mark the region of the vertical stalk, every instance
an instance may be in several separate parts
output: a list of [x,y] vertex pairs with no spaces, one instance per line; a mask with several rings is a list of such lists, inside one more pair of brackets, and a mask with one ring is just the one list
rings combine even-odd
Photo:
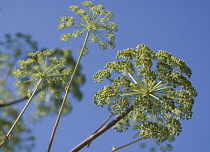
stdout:
[[63,111],[66,100],[67,100],[68,94],[71,88],[70,88],[74,78],[79,65],[82,57],[84,53],[88,38],[90,34],[90,30],[87,31],[89,32],[87,32],[85,40],[80,53],[79,57],[75,66],[70,80],[66,88],[66,91],[63,99],[62,104],[59,111],[54,127],[51,135],[50,141],[48,147],[47,152],[51,152],[50,151],[54,138],[59,122]]
[[36,87],[28,100],[21,112],[17,118],[8,132],[5,136],[5,138],[0,144],[0,148],[2,146],[5,141],[5,140],[9,139],[11,135],[13,130],[20,119],[30,103],[33,97],[37,91],[39,87],[39,86],[41,83],[43,79],[40,79],[38,82],[37,86]]

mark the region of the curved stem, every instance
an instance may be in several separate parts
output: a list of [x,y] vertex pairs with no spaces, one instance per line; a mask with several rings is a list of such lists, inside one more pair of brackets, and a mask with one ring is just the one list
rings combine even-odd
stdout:
[[[24,101],[24,100],[30,98],[27,96],[23,96],[25,97],[21,97],[17,99],[16,99],[6,102],[0,103],[0,109],[2,107],[11,105]],[[39,93],[41,90],[39,90],[35,92],[35,94]]]
[[5,136],[1,143],[0,144],[0,148],[6,140],[10,138],[13,130],[20,119],[27,108],[31,101],[38,89],[40,84],[41,84],[42,80],[41,78],[38,82],[37,86],[36,87],[28,100],[21,112],[17,118],[8,132]]
[[90,34],[90,30],[87,31],[89,32],[87,32],[85,40],[83,45],[78,59],[76,64],[74,68],[74,70],[72,74],[71,78],[66,88],[66,91],[63,99],[62,104],[60,108],[59,113],[56,120],[51,136],[47,151],[47,152],[51,152],[50,151],[54,138],[59,122],[63,111],[66,100],[67,100],[68,94],[71,88],[70,88],[74,78],[79,65],[82,57],[84,53],[88,38]]
[[18,103],[22,101],[23,101],[29,97],[27,96],[23,97],[22,97],[18,99],[17,99],[7,102],[0,103],[0,107],[8,106],[14,104]]

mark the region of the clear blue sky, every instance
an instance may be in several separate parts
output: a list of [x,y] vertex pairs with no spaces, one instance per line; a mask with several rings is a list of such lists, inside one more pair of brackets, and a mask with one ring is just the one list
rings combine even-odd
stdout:
[[[86,75],[87,80],[85,85],[82,88],[84,95],[82,102],[72,101],[73,106],[73,110],[71,114],[62,118],[55,139],[51,152],[66,152],[82,141],[93,132],[108,115],[107,110],[95,106],[92,102],[92,97],[97,90],[102,87],[93,83],[92,75],[106,64],[106,62],[113,61],[117,51],[128,48],[134,48],[139,44],[145,44],[155,51],[162,50],[168,51],[178,58],[183,59],[193,72],[192,81],[194,86],[197,90],[199,95],[195,100],[193,111],[193,119],[182,122],[183,131],[173,144],[174,148],[173,152],[205,152],[210,151],[209,143],[210,139],[210,121],[209,117],[210,111],[210,99],[208,96],[210,88],[210,0],[204,0],[200,1],[198,0],[93,0],[93,4],[103,4],[107,10],[111,10],[114,14],[114,20],[118,25],[119,30],[116,35],[117,47],[113,50],[100,51],[96,46],[89,46],[90,54],[84,57],[82,61],[83,71]],[[75,59],[77,55],[76,51],[82,40],[74,40],[67,43],[59,41],[59,36],[64,33],[57,31],[57,20],[62,16],[69,16],[73,15],[67,8],[72,5],[78,5],[84,1],[78,0],[38,0],[34,1],[30,0],[0,0],[0,41],[6,33],[14,34],[18,32],[31,35],[34,40],[38,41],[39,48],[45,47],[52,48],[70,48],[74,51]],[[111,130],[101,136],[93,142],[89,149],[83,148],[82,152],[106,152],[110,151],[112,145],[120,146],[133,140],[131,131],[127,133],[117,133],[113,130]],[[33,132],[36,136],[36,146],[33,151],[38,152],[46,151],[53,125],[57,117],[49,116],[39,123],[33,124],[27,124],[32,128],[33,126]],[[121,150],[124,152],[140,152],[146,151],[139,148],[138,143]]]

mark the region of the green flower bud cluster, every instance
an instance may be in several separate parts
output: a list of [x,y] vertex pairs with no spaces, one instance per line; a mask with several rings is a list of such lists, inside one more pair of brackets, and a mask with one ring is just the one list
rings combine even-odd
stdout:
[[[81,19],[81,23],[76,21],[74,17],[65,17],[67,16],[61,17],[58,21],[61,23],[57,26],[59,31],[65,28],[81,28],[81,30],[77,30],[72,33],[67,33],[62,35],[60,39],[61,41],[65,41],[68,42],[71,37],[77,38],[81,36],[84,31],[91,31],[91,35],[89,39],[91,43],[99,43],[100,48],[104,50],[108,47],[113,48],[115,47],[115,36],[113,32],[118,30],[116,24],[113,22],[107,22],[113,20],[113,15],[111,11],[105,11],[103,5],[99,4],[97,6],[93,6],[93,3],[90,1],[86,1],[82,3],[82,5],[87,8],[84,10],[80,8],[77,6],[71,6],[70,5],[69,10],[76,13]],[[106,33],[101,31],[109,31]]]
[[123,120],[113,127],[119,131],[124,131],[132,124],[133,128],[138,131],[137,135],[141,138],[154,138],[160,141],[166,140],[176,135],[178,136],[181,131],[181,125],[179,121],[181,119],[190,119],[192,116],[192,107],[194,103],[194,99],[197,95],[196,91],[189,80],[192,73],[190,69],[186,65],[183,60],[173,57],[171,54],[164,51],[160,51],[157,53],[153,51],[143,44],[142,45],[138,45],[136,49],[130,48],[125,50],[119,51],[116,56],[117,61],[107,63],[103,70],[98,71],[94,76],[95,83],[99,83],[106,79],[112,83],[104,87],[96,93],[94,97],[93,96],[94,102],[97,106],[103,106],[108,105],[110,110],[118,116],[130,106],[134,104],[134,108]]
[[[43,81],[43,86],[41,86],[45,88],[48,86],[52,94],[59,98],[61,96],[59,91],[57,91],[56,84],[62,84],[64,85],[67,81],[67,76],[69,76],[71,72],[69,69],[65,69],[63,68],[66,62],[67,61],[62,58],[58,59],[55,57],[49,57],[53,54],[50,50],[46,50],[42,52],[28,53],[29,58],[25,60],[21,60],[18,62],[19,66],[19,68],[14,70],[12,72],[15,77],[19,79],[15,83],[15,85],[19,87],[20,92],[28,92],[28,96],[30,96],[30,90],[25,90],[28,89],[28,83],[32,84],[31,80],[32,81],[33,81],[35,85],[38,80],[42,79]],[[43,97],[44,93],[40,91],[40,97]]]
[[[30,96],[34,87],[39,80],[39,79],[43,79],[41,85],[38,90],[38,98],[34,98],[33,101],[36,107],[31,113],[31,117],[32,121],[40,119],[48,114],[57,114],[57,109],[60,108],[63,99],[61,95],[65,92],[66,85],[67,81],[71,76],[71,72],[75,68],[76,62],[72,55],[71,50],[67,49],[55,49],[51,50],[44,50],[40,52],[32,53],[28,54],[30,55],[28,59],[20,61],[21,64],[19,68],[13,71],[13,74],[19,79],[15,83],[18,87],[17,92],[20,96],[25,97],[25,95]],[[71,94],[80,101],[82,97],[82,93],[79,87],[84,83],[85,79],[84,75],[81,72],[81,66],[79,66],[74,80],[72,86],[71,90]],[[71,103],[69,99],[65,104],[64,111],[64,115],[71,111]]]

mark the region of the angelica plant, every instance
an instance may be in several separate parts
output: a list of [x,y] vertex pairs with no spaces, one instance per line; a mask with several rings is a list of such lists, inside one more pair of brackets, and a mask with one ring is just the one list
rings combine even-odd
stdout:
[[[95,132],[82,142],[71,150],[71,152],[77,152],[86,146],[90,146],[91,142],[99,136],[111,128],[115,129],[119,132],[123,132],[131,128],[137,132],[133,135],[139,139],[119,147],[113,146],[112,151],[116,151],[127,146],[145,139],[154,139],[154,145],[160,145],[161,150],[166,150],[171,151],[172,147],[170,144],[160,144],[166,141],[172,141],[179,135],[182,130],[180,120],[187,120],[192,118],[192,109],[197,92],[192,85],[190,78],[192,74],[191,69],[186,65],[184,61],[179,59],[164,51],[154,52],[145,45],[141,44],[136,47],[136,49],[130,48],[119,51],[116,56],[116,61],[110,62],[106,64],[103,70],[100,70],[93,76],[96,83],[100,83],[104,80],[107,84],[94,95],[93,99],[96,106],[107,107],[111,112],[109,117],[97,128]],[[39,94],[40,99],[46,98],[49,92],[61,102],[54,108],[59,110],[57,117],[50,139],[47,152],[50,152],[58,125],[61,117],[65,110],[69,108],[67,102],[69,92],[74,92],[73,81],[80,77],[77,74],[81,60],[85,54],[88,54],[88,42],[93,43],[98,43],[100,49],[115,48],[115,37],[114,32],[118,31],[117,26],[113,21],[113,15],[111,11],[105,11],[104,6],[100,4],[94,6],[91,1],[86,1],[81,4],[86,9],[82,9],[78,6],[70,6],[69,10],[77,15],[80,20],[78,21],[72,16],[68,17],[64,16],[59,19],[58,30],[69,29],[76,29],[69,33],[64,33],[60,38],[61,41],[69,42],[71,38],[78,38],[85,34],[85,38],[83,43],[79,48],[79,55],[77,61],[71,66],[65,66],[71,58],[67,56],[57,59],[58,55],[53,56],[53,52],[48,50],[28,54],[28,59],[19,61],[19,68],[12,71],[18,80],[15,84],[19,89],[21,94],[27,94],[28,100],[25,106],[11,128],[2,140],[1,145],[12,136],[12,132],[28,106],[35,94]],[[37,107],[47,109],[48,107],[40,103]],[[37,113],[37,115],[46,115],[45,110],[41,113]],[[116,117],[108,123],[112,116]],[[146,147],[143,142],[140,147]],[[151,151],[156,149],[152,146]],[[46,92],[46,88],[50,91]]]
[[[43,83],[45,86],[43,87],[48,87],[53,95],[58,98],[62,95],[58,92],[55,84],[61,84],[65,85],[67,76],[69,76],[71,72],[69,69],[65,69],[61,70],[65,63],[65,60],[61,58],[62,59],[58,59],[55,57],[49,57],[52,53],[48,50],[46,50],[42,52],[28,53],[29,58],[25,60],[20,60],[19,63],[19,67],[20,68],[13,70],[13,75],[14,74],[16,78],[20,79],[15,82],[15,85],[19,87],[22,91],[21,87],[25,85],[24,84],[29,82],[32,81],[34,82],[34,86],[32,90],[29,90],[26,92],[29,98],[27,102],[19,115],[8,132],[2,140],[0,144],[0,146],[8,139],[12,136],[12,132],[15,127],[25,111],[36,93]],[[42,91],[39,92],[40,97],[43,97],[45,93]]]
[[86,34],[84,42],[82,46],[80,47],[79,52],[79,56],[71,77],[67,85],[66,90],[61,107],[52,132],[49,144],[47,151],[49,152],[51,148],[57,128],[58,125],[63,111],[64,106],[68,96],[69,91],[71,90],[71,86],[77,70],[83,55],[88,52],[87,43],[89,41],[92,43],[98,43],[101,50],[102,49],[103,50],[108,48],[114,48],[115,46],[115,37],[113,31],[117,31],[117,27],[115,23],[109,21],[113,20],[113,15],[111,11],[105,11],[103,5],[92,6],[94,4],[90,1],[86,1],[81,4],[87,9],[85,10],[84,10],[77,6],[71,6],[70,5],[69,10],[76,13],[76,15],[78,15],[81,20],[81,22],[79,22],[75,21],[74,17],[67,17],[65,16],[60,18],[58,21],[61,22],[58,26],[59,31],[63,29],[64,28],[71,28],[82,29],[80,30],[76,30],[71,33],[67,33],[63,34],[60,38],[61,41],[65,41],[68,42],[71,37],[77,38],[81,36],[85,32],[87,33]]
[[110,11],[105,11],[103,5],[99,4],[97,6],[93,6],[93,3],[90,1],[86,1],[81,4],[86,7],[85,11],[77,6],[70,6],[69,9],[70,11],[74,12],[80,17],[81,21],[82,22],[77,22],[74,17],[70,16],[71,17],[67,17],[65,16],[60,18],[58,21],[61,22],[58,26],[58,30],[60,31],[64,28],[71,28],[82,29],[80,30],[76,30],[71,33],[67,33],[63,34],[60,38],[61,41],[65,41],[68,42],[71,37],[76,38],[80,37],[86,31],[87,31],[89,40],[91,43],[98,43],[101,49],[107,49],[108,47],[113,48],[115,47],[115,36],[113,32],[118,30],[116,24],[113,22],[108,22],[112,20],[113,20],[113,13]]
[[[57,75],[53,74],[56,70],[52,68],[58,66],[52,63],[53,59],[56,63],[58,61],[54,60],[57,59],[61,66],[56,69],[61,72],[68,71],[73,71],[74,67],[76,63],[69,49],[54,49],[46,51],[46,49],[39,49],[43,51],[39,52],[26,54],[26,50],[31,52],[35,52],[38,49],[36,41],[32,41],[31,36],[18,33],[14,36],[7,34],[5,36],[5,41],[1,41],[0,44],[1,50],[0,57],[1,67],[0,65],[1,75],[1,85],[0,94],[1,98],[0,103],[1,113],[0,124],[0,141],[2,145],[1,150],[6,151],[17,151],[14,149],[27,149],[29,152],[34,146],[34,136],[32,136],[31,131],[24,122],[19,114],[17,106],[9,106],[11,105],[15,105],[26,100],[30,98],[30,94],[34,89],[35,83],[37,83],[37,79],[33,79],[32,76],[36,73],[46,72],[43,67],[47,67],[52,70],[50,73],[48,73],[35,93],[32,100],[34,108],[30,110],[30,112],[28,115],[31,121],[36,121],[47,115],[57,114],[57,109],[60,107],[62,99],[62,95],[65,91],[66,83],[61,83],[61,81],[53,81],[52,77],[60,79],[67,80],[71,77],[70,72],[69,74],[61,75]],[[76,77],[72,83],[73,87],[71,93],[75,99],[81,100],[82,96],[80,89],[80,85],[84,83],[85,79],[83,74],[81,74],[81,66],[79,66],[76,75]],[[71,110],[71,102],[68,100],[65,105],[63,114],[68,114]],[[12,75],[12,71],[17,78],[16,85],[16,89],[11,85]],[[22,64],[26,63],[26,60],[33,60],[36,62],[27,64],[26,69],[22,68]],[[16,62],[21,59],[19,68]],[[23,72],[28,73],[28,76],[23,76],[22,74]],[[37,71],[33,70],[35,65],[38,69]],[[43,52],[47,53],[48,51],[49,55],[44,55]],[[16,66],[16,70],[11,70]],[[9,139],[10,141],[4,142]],[[51,78],[49,74],[52,74]],[[9,131],[12,134],[8,134]],[[23,136],[20,136],[20,132]],[[38,61],[39,58],[40,64]]]
[[147,139],[151,138],[155,139],[159,142],[165,141],[179,135],[182,129],[180,120],[188,119],[192,119],[192,107],[194,103],[194,99],[197,95],[196,91],[189,80],[192,73],[189,67],[187,67],[183,60],[176,58],[169,53],[161,50],[157,53],[153,51],[144,45],[138,45],[136,49],[130,48],[118,52],[116,57],[117,61],[107,63],[103,70],[98,71],[94,76],[95,82],[98,83],[107,79],[111,83],[105,86],[96,93],[94,97],[94,103],[98,106],[103,106],[107,105],[108,107],[114,114],[119,116],[131,106],[133,106],[133,110],[113,127],[120,132],[126,131],[132,125],[133,129],[137,131],[136,136],[140,139]]

